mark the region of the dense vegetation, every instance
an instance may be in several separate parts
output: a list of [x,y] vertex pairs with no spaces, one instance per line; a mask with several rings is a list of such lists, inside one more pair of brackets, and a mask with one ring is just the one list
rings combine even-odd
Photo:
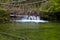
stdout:
[[0,8],[0,23],[4,23],[9,22],[10,19],[8,18],[10,18],[9,15],[8,11],[4,10],[5,9]]
[[60,0],[50,0],[48,1],[47,1],[41,4],[39,10],[43,12],[44,13],[43,16],[44,18],[48,18],[50,20],[54,20],[54,21],[58,20],[56,21],[60,20],[59,16],[60,18]]
[[41,4],[40,9],[40,11],[49,12],[57,11],[55,12],[60,11],[60,0],[50,0],[48,1],[47,1]]

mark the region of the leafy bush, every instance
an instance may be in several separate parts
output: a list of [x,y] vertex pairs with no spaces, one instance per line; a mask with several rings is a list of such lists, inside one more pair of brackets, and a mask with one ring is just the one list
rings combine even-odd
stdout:
[[0,23],[4,23],[9,22],[9,13],[5,10],[0,10]]

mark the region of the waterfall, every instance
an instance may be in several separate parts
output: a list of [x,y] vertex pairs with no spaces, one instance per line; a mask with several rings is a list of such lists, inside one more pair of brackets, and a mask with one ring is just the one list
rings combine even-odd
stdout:
[[31,16],[26,15],[22,16],[23,17],[19,20],[14,20],[17,22],[33,22],[37,23],[42,22],[47,22],[49,21],[40,20],[40,16]]
[[26,15],[21,19],[24,20],[40,20],[40,17],[38,16],[30,16]]

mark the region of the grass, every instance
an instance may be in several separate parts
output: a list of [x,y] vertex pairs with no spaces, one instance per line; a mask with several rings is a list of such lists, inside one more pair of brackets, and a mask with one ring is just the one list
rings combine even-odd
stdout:
[[[37,24],[33,23],[15,23],[11,24],[11,23],[6,24],[8,23],[4,24],[0,24],[0,32],[5,32],[6,33],[15,35],[20,36],[26,38],[30,38],[29,39],[24,39],[27,40],[31,39],[29,40],[60,40],[60,23],[53,23],[49,22],[51,23],[41,23]],[[11,37],[6,35],[0,34],[0,40],[20,40],[17,38]]]

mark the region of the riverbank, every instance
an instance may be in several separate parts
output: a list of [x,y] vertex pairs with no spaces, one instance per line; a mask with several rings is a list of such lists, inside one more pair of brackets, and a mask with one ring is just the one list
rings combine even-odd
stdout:
[[16,37],[12,37],[8,35],[8,36],[6,35],[9,34],[15,35],[26,38],[25,40],[27,39],[28,40],[27,38],[29,38],[31,40],[60,40],[60,23],[53,23],[55,22],[51,23],[52,22],[48,23],[38,23],[40,24],[31,23],[27,24],[29,23],[16,23],[10,24],[12,23],[1,24],[0,27],[0,32],[2,32],[7,33],[7,34],[3,35],[4,34],[0,34],[0,40],[20,40],[20,39]]

